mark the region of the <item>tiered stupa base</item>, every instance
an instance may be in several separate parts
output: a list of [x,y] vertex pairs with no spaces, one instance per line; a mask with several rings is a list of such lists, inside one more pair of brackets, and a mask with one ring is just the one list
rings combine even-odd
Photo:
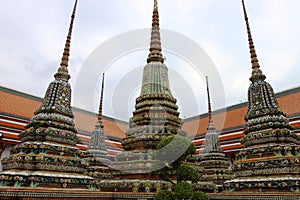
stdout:
[[203,169],[203,174],[201,177],[201,181],[209,182],[213,182],[215,184],[219,191],[223,190],[223,185],[226,180],[230,180],[233,176],[233,175],[229,169],[230,164],[224,153],[218,152],[209,152],[211,153],[202,154],[199,159],[199,164]]
[[[126,138],[123,139],[122,144],[125,150],[130,152],[128,153],[130,154],[134,154],[140,151],[144,151],[144,149],[150,150],[152,149],[156,149],[157,144],[162,140],[167,137],[173,135],[179,134],[181,135],[186,134],[182,131],[169,126],[159,125],[145,125],[139,127],[139,126],[132,128],[128,129],[126,133]],[[124,154],[120,157],[128,156]],[[135,152],[132,150],[136,150]]]
[[98,187],[100,191],[107,192],[131,192],[138,193],[136,192],[147,193],[151,193],[151,192],[155,193],[160,190],[162,189],[166,189],[171,190],[173,186],[173,184],[169,182],[163,180],[157,179],[149,179],[145,178],[141,179],[119,179],[115,178],[117,179],[103,180],[98,183]]
[[110,165],[111,166],[112,165],[112,161],[108,158],[108,155],[101,155],[102,157],[95,155],[91,154],[88,150],[86,153],[85,161],[89,163],[86,170],[85,175],[87,175],[94,178],[97,183],[100,180],[112,178]]
[[93,178],[89,177],[90,176],[85,176],[78,174],[61,173],[57,172],[38,171],[14,170],[8,170],[1,173],[0,176],[0,186],[26,187],[37,188],[60,188],[83,189],[96,189]]
[[246,148],[244,150],[237,154],[237,160],[234,166],[235,172],[237,178],[226,182],[225,186],[227,191],[256,192],[300,192],[300,149],[299,145],[291,144],[283,144],[279,145],[273,144],[269,144],[269,145]]
[[106,180],[102,180],[98,183],[98,187],[103,191],[111,191],[134,192],[155,192],[161,189],[171,189],[173,185],[169,182],[162,180],[159,174],[155,172],[158,168],[159,170],[160,161],[152,159],[153,150],[149,149],[150,150],[139,150],[122,152],[116,156],[116,160],[113,164],[114,171],[112,171],[113,179]]
[[86,189],[95,188],[94,179],[83,174],[86,170],[87,163],[82,159],[83,152],[79,149],[75,147],[47,142],[31,142],[27,141],[15,146],[11,150],[10,155],[4,158],[2,161],[4,171],[0,173],[0,185],[3,186],[29,187],[66,188],[79,188]]

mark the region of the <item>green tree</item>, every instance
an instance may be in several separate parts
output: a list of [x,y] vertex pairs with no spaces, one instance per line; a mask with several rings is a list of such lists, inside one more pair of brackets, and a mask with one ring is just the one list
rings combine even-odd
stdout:
[[181,164],[176,171],[177,181],[177,182],[188,181],[192,181],[192,183],[195,183],[199,181],[200,179],[200,173],[194,168],[184,164]]
[[189,138],[179,135],[172,135],[160,141],[157,146],[157,150],[155,153],[155,155],[157,159],[163,161],[161,162],[165,162],[166,166],[175,168],[176,169],[178,168],[182,161],[186,159],[189,155],[194,155],[196,150],[195,146]]
[[174,198],[172,192],[171,192],[167,190],[161,190],[157,192],[154,198],[154,200],[173,200]]
[[176,184],[176,186],[174,188],[174,196],[176,200],[190,199],[194,192],[192,187],[189,183],[185,182],[183,182]]
[[199,191],[198,192],[194,192],[191,198],[191,200],[209,200],[209,198],[207,194],[203,192]]
[[155,151],[154,155],[155,159],[162,161],[154,168],[159,169],[157,172],[161,175],[162,179],[166,181],[170,182],[174,185],[176,184],[169,178],[170,176],[170,172],[172,171],[176,171],[179,167],[180,166],[182,161],[186,159],[189,155],[194,155],[196,150],[194,145],[190,139],[184,136],[178,135],[174,135],[167,137],[159,142],[157,146],[157,151]]
[[[155,169],[160,169],[156,173],[158,172],[163,180],[171,182],[174,185],[173,192],[168,191],[164,190],[159,191],[155,196],[154,200],[174,199],[179,200],[187,199],[196,200],[207,200],[208,196],[202,192],[194,192],[192,186],[185,181],[190,181],[194,183],[198,182],[200,178],[200,174],[197,169],[181,163],[189,157],[194,156],[196,148],[189,138],[179,135],[173,135],[161,140],[157,146],[157,150],[153,156],[157,159],[161,161]],[[175,170],[175,174],[177,178],[177,184],[170,179],[170,172]]]

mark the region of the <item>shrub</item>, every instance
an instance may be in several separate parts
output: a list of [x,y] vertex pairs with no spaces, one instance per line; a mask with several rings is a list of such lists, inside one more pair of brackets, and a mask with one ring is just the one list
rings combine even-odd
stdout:
[[174,198],[172,192],[171,192],[167,190],[161,190],[157,192],[154,198],[154,200],[174,200]]
[[175,199],[181,200],[182,199],[190,199],[194,192],[193,191],[192,187],[189,183],[183,182],[179,183],[174,187],[174,195]]
[[191,200],[209,200],[209,198],[207,194],[203,192],[199,191],[200,192],[194,192],[192,196]]
[[187,181],[192,181],[194,183],[198,182],[200,179],[200,174],[195,168],[182,164],[178,167],[178,168],[176,172],[176,177],[177,175],[178,182]]
[[173,136],[170,136],[160,141],[157,147],[156,156],[155,154],[156,159],[167,162],[170,166],[172,164],[175,169],[179,166],[180,162],[185,159],[188,155],[193,155],[195,152],[195,147],[194,145],[189,138],[183,136],[177,135]]

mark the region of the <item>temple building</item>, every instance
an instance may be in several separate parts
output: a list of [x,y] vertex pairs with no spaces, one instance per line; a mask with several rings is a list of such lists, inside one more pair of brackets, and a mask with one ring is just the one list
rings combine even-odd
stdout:
[[70,25],[60,66],[56,74],[54,75],[55,79],[48,87],[44,98],[39,108],[34,112],[34,116],[30,119],[30,123],[25,126],[26,130],[22,131],[18,136],[21,143],[10,149],[10,154],[2,159],[2,166],[3,170],[0,174],[1,186],[34,187],[70,188],[84,188],[86,189],[94,187],[94,180],[90,177],[82,174],[86,171],[87,162],[82,159],[84,152],[75,147],[78,141],[77,132],[75,128],[71,106],[71,88],[68,82],[70,78],[68,71],[68,65],[71,37],[77,4],[76,0],[73,11]]
[[[102,77],[101,93],[98,114],[78,108],[71,107],[71,87],[69,83],[70,75],[68,71],[71,38],[77,5],[77,0],[75,1],[61,63],[46,91],[44,99],[0,86],[0,151],[2,172],[0,170],[0,198],[37,199],[43,198],[50,199],[153,199],[156,192],[162,189],[172,190],[173,184],[162,179],[157,171],[167,164],[155,156],[157,143],[169,136],[182,135],[191,138],[196,147],[196,159],[185,160],[187,164],[201,168],[201,181],[193,186],[200,189],[206,184],[211,199],[258,199],[279,198],[297,199],[300,195],[300,106],[300,86],[275,94],[271,85],[265,81],[266,77],[260,67],[253,42],[244,2],[242,1],[248,36],[252,68],[251,83],[248,89],[248,101],[221,109],[212,111],[209,87],[207,81],[208,113],[188,118],[183,121],[179,116],[177,101],[172,94],[169,82],[168,71],[162,52],[159,22],[158,2],[154,0],[149,53],[143,71],[140,95],[135,100],[135,109],[129,123],[103,115],[104,73]],[[170,170],[169,176],[174,179],[174,175]],[[224,123],[218,123],[225,116]],[[216,186],[218,190],[210,190]]]
[[208,115],[209,121],[206,136],[205,134],[205,139],[203,151],[197,155],[199,164],[203,169],[203,175],[201,176],[201,180],[207,182],[211,182],[215,184],[220,192],[223,188],[223,183],[227,180],[233,178],[230,168],[230,163],[224,152],[222,150],[219,139],[219,135],[215,127],[213,120],[211,105],[210,95],[208,81],[208,77],[206,77],[207,86],[208,108]]
[[300,192],[300,186],[299,184],[300,180],[299,172],[300,166],[300,137],[294,133],[292,128],[286,115],[280,108],[274,94],[272,86],[265,81],[266,77],[262,72],[257,57],[251,33],[244,2],[242,0],[246,24],[251,58],[252,70],[252,74],[250,78],[251,83],[248,92],[248,97],[249,101],[248,110],[245,116],[246,123],[244,132],[245,136],[241,138],[241,142],[244,148],[236,155],[236,160],[233,166],[234,173],[236,177],[225,184],[228,191],[249,192],[285,192]]

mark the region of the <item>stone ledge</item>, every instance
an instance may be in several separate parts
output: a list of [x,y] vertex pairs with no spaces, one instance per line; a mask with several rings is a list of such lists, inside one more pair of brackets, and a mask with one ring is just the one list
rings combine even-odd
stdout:
[[122,192],[103,192],[91,190],[78,189],[74,190],[70,189],[60,189],[38,188],[32,188],[0,187],[0,199],[7,199],[16,198],[19,200],[37,200],[42,198],[47,200],[62,199],[72,198],[80,200],[90,199],[97,200],[125,199],[145,199],[145,200],[154,198],[155,193],[144,193]]

